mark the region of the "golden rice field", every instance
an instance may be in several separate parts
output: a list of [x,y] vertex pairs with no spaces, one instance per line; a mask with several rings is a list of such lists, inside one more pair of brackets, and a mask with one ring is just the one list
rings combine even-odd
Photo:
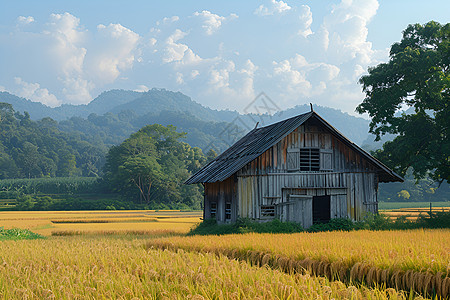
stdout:
[[200,220],[201,212],[155,211],[85,211],[81,212],[0,212],[0,226],[25,228],[48,236],[43,240],[0,241],[0,299],[180,299],[421,299],[420,295],[428,297],[435,295],[446,297],[450,294],[450,230],[415,230],[375,232],[369,231],[280,234],[254,234],[186,237],[185,233]]
[[362,286],[346,285],[338,281],[329,282],[325,277],[316,277],[305,274],[288,274],[272,268],[259,268],[243,262],[212,254],[180,251],[176,252],[144,248],[145,240],[128,237],[117,238],[109,237],[77,236],[73,237],[51,237],[45,240],[4,241],[0,243],[0,299],[164,299],[407,299],[407,295],[393,289],[373,288]]
[[383,284],[408,290],[413,289],[418,291],[435,292],[442,295],[450,295],[450,230],[369,231],[306,233],[284,234],[259,234],[251,233],[243,235],[209,236],[175,237],[153,239],[146,246],[150,248],[192,251],[203,253],[215,253],[238,259],[249,261],[257,265],[267,265],[280,268],[287,271],[306,269],[315,274],[346,280],[364,281],[370,284]]
[[146,211],[71,211],[63,212],[59,211],[51,212],[41,212],[37,211],[21,212],[0,212],[0,227],[4,225],[4,229],[15,228],[29,229],[35,232],[46,236],[55,235],[94,234],[105,233],[113,234],[120,233],[162,234],[183,234],[188,232],[190,228],[200,221],[203,212],[196,211],[192,212],[170,211],[161,211],[148,210]]
[[450,276],[450,229],[430,230],[416,229],[418,230],[390,231],[369,231],[365,230],[349,232],[331,232],[280,234],[260,234],[252,233],[241,235],[209,236],[176,237],[153,239],[148,245],[170,245],[187,250],[211,251],[217,248],[224,249],[236,249],[245,251],[249,250],[281,255],[300,260],[307,258],[318,260],[326,260],[330,262],[339,262],[347,266],[351,266],[358,262],[367,263],[382,268],[398,268],[403,270],[428,271],[433,273],[442,272]]
[[[430,209],[428,208],[401,208],[399,209],[381,210],[380,213],[381,214],[388,216],[393,219],[395,219],[399,217],[405,217],[409,220],[416,220],[420,215],[427,216],[430,211]],[[434,213],[439,212],[448,212],[450,211],[450,207],[442,207],[436,208],[432,208],[432,212]]]

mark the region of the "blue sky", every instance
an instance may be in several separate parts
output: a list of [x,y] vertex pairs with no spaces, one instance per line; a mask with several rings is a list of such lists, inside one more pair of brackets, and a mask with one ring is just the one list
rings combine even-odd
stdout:
[[57,106],[65,103],[86,104],[105,90],[116,88],[144,91],[155,87],[182,92],[203,105],[218,109],[243,110],[260,92],[264,92],[283,109],[310,102],[337,108],[353,114],[356,106],[364,98],[357,78],[366,73],[368,67],[387,61],[389,45],[401,39],[401,33],[410,23],[423,23],[433,20],[443,23],[449,22],[450,1],[379,1],[375,0],[309,1],[126,1],[15,1],[1,0],[0,8],[0,89],[51,106]]

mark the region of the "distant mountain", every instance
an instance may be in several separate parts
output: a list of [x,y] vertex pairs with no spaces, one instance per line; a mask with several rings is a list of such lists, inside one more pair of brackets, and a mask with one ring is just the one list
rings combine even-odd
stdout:
[[[263,126],[309,111],[309,105],[303,104],[283,111],[279,111],[273,115],[240,114],[236,111],[222,110],[214,110],[197,103],[187,96],[179,92],[174,92],[163,89],[152,89],[147,92],[140,92],[121,90],[113,90],[104,92],[86,105],[63,105],[59,107],[53,108],[4,92],[0,92],[0,102],[6,102],[12,104],[15,110],[21,112],[27,111],[34,120],[50,117],[55,120],[60,121],[69,120],[74,117],[81,118],[74,121],[79,128],[87,128],[91,131],[99,125],[94,122],[107,122],[99,127],[106,129],[107,124],[112,126],[106,131],[117,134],[110,137],[110,143],[121,142],[131,130],[137,130],[141,127],[156,121],[163,123],[176,125],[187,120],[192,124],[188,126],[178,126],[185,129],[190,134],[198,134],[199,128],[194,128],[202,122],[204,128],[212,129],[210,122],[221,123],[221,131],[214,130],[209,132],[202,132],[209,138],[204,138],[202,143],[193,146],[203,146],[206,141],[211,141],[214,137],[221,140],[221,149],[231,142],[224,141],[222,134],[227,134],[227,126],[231,128],[240,128],[240,136],[255,126],[256,122],[260,122],[259,126]],[[352,116],[339,110],[320,106],[314,106],[315,110],[332,125],[355,143],[362,144],[368,137],[368,120]],[[81,126],[82,119],[91,120],[93,126]],[[70,130],[69,126],[65,126],[65,130]]]
[[50,117],[55,120],[59,120],[65,118],[59,115],[55,108],[49,107],[38,102],[33,102],[27,99],[16,96],[7,92],[0,92],[0,102],[9,103],[13,105],[15,111],[22,112],[27,111],[30,115],[32,119],[37,120],[47,117]]
[[33,102],[29,100],[15,96],[7,92],[0,92],[0,102],[4,102],[12,104],[16,111],[22,112],[27,111],[30,115],[32,119],[40,119],[46,117],[50,117],[55,120],[59,121],[67,119],[74,116],[79,117],[87,117],[93,113],[100,115],[110,112],[117,114],[123,111],[129,110],[133,111],[139,116],[151,113],[156,113],[169,110],[189,113],[203,120],[212,121],[231,121],[239,114],[234,111],[218,111],[203,106],[195,102],[189,97],[179,92],[173,92],[162,89],[153,89],[146,92],[140,92],[121,90],[112,90],[104,92],[97,97],[87,105],[76,105],[64,104],[56,108],[52,108],[38,102]]

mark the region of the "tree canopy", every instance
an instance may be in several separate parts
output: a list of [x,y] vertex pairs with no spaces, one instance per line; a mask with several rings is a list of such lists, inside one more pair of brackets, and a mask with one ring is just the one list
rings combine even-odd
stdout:
[[192,148],[186,143],[179,141],[186,134],[177,132],[175,127],[170,125],[166,127],[158,124],[146,126],[132,135],[121,144],[110,149],[107,155],[105,167],[105,174],[106,182],[113,191],[118,192],[152,208],[161,207],[169,207],[184,205],[191,208],[199,208],[202,198],[201,187],[183,184],[186,179],[207,161],[200,148]]
[[94,177],[98,176],[104,162],[105,149],[102,145],[90,143],[83,139],[81,135],[63,132],[58,129],[58,123],[50,118],[44,118],[38,121],[31,120],[27,111],[23,114],[15,112],[11,104],[0,102],[0,179],[13,178],[67,177],[72,176],[89,176]]
[[449,78],[450,58],[450,24],[442,25],[436,22],[432,21],[423,25],[419,24],[409,25],[403,33],[402,41],[391,45],[389,62],[380,64],[367,70],[369,74],[361,77],[360,82],[366,97],[356,110],[360,113],[368,113],[371,118],[370,132],[375,134],[378,141],[381,135],[388,133],[396,135],[393,140],[385,143],[382,150],[377,151],[376,156],[402,175],[412,166],[415,179],[419,179],[428,176],[439,182],[446,181],[450,183],[450,142],[449,135],[450,115]]

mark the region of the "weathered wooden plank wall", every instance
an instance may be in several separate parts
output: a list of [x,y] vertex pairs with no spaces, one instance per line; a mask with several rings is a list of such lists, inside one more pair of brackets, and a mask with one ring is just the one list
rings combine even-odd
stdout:
[[[309,227],[312,223],[312,196],[330,195],[330,218],[347,217],[357,221],[363,218],[366,212],[377,213],[377,185],[376,168],[369,162],[325,129],[312,123],[306,123],[295,130],[254,160],[245,166],[233,176],[223,182],[205,184],[205,217],[209,217],[208,204],[212,201],[216,201],[218,205],[217,219],[221,222],[225,221],[225,217],[218,211],[224,209],[225,201],[233,201],[233,213],[232,222],[238,217],[244,218],[261,219],[260,205],[276,205],[278,214],[283,221],[291,221],[300,222],[305,227]],[[288,168],[288,159],[289,153],[298,153],[301,148],[321,148],[321,170],[304,172]]]
[[211,213],[210,209],[212,201],[216,203],[217,207],[216,217],[217,221],[223,223],[228,221],[226,218],[225,211],[226,204],[228,201],[231,205],[231,218],[228,222],[235,222],[237,218],[238,205],[237,200],[237,187],[236,180],[235,176],[232,176],[226,180],[221,182],[209,183],[205,184],[204,197],[205,201],[204,212],[204,217],[207,219],[211,218]]
[[251,162],[238,171],[238,175],[263,175],[269,173],[284,172],[288,172],[287,160],[288,152],[294,152],[301,148],[319,148],[325,150],[329,150],[325,153],[331,153],[332,167],[332,171],[337,172],[363,172],[361,171],[375,172],[376,168],[369,162],[325,129],[318,126],[308,125],[302,125],[266,151],[256,159]]

